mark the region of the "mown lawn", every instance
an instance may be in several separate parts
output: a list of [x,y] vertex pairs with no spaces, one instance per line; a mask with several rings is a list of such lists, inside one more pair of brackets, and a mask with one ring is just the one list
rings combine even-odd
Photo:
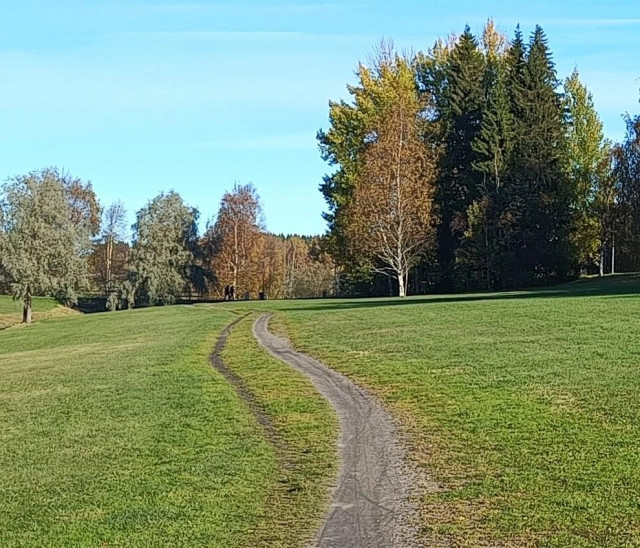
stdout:
[[[34,297],[32,304],[33,321],[40,321],[44,319],[56,318],[76,314],[77,312],[60,304],[54,299],[46,297]],[[9,327],[19,324],[22,320],[22,301],[18,300],[14,300],[11,296],[4,295],[0,295],[0,330]]]
[[28,328],[15,327],[0,333],[0,547],[49,546],[211,546],[230,547],[250,544],[251,533],[262,517],[271,485],[279,470],[278,458],[251,414],[235,392],[208,363],[208,356],[222,326],[233,318],[228,312],[178,306],[44,321]]
[[[18,300],[14,300],[11,296],[5,295],[0,295],[0,315],[18,314],[22,314],[22,301]],[[34,312],[47,311],[51,310],[59,306],[58,302],[55,299],[46,297],[34,297],[32,304]]]
[[411,444],[411,457],[442,485],[442,492],[424,495],[421,507],[425,538],[449,540],[451,546],[640,547],[640,278],[623,276],[571,284],[546,291],[416,298],[233,303],[188,307],[180,306],[49,320],[0,332],[0,546],[297,546],[314,532],[327,502],[328,486],[335,471],[336,417],[305,379],[262,352],[249,333],[254,314],[236,325],[224,354],[229,367],[252,393],[258,407],[270,417],[278,443],[274,444],[236,392],[208,363],[208,355],[221,329],[241,312],[275,310],[277,328],[287,330],[299,348],[320,358],[376,393],[400,422]]
[[402,423],[413,444],[412,456],[442,484],[444,492],[423,497],[422,520],[427,537],[449,538],[454,546],[622,547],[640,545],[640,279],[624,276],[576,283],[548,291],[442,297],[348,301],[317,301],[259,304],[280,310],[279,320],[285,323],[298,347],[319,357],[376,393]]
[[327,401],[318,393],[306,377],[267,354],[253,337],[251,328],[257,316],[253,313],[235,326],[222,355],[228,368],[241,379],[244,385],[253,395],[258,408],[269,417],[280,466],[272,481],[264,511],[250,539],[249,547],[300,547],[308,545],[319,526],[329,502],[330,487],[337,473],[337,450],[338,424],[337,417]]

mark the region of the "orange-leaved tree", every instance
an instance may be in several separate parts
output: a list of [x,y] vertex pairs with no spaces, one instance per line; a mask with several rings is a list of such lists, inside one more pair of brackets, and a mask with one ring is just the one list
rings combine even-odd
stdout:
[[427,106],[416,89],[410,63],[404,58],[397,56],[385,56],[380,59],[377,69],[377,84],[384,87],[385,101],[378,115],[370,121],[360,169],[356,178],[352,201],[349,208],[348,240],[367,256],[372,270],[394,277],[398,282],[399,296],[405,297],[410,270],[429,249],[434,239],[435,210],[433,200],[439,148],[429,142],[429,120],[425,114]]
[[237,294],[259,290],[261,276],[260,261],[264,224],[260,199],[255,187],[250,183],[245,185],[235,184],[233,190],[224,194],[216,221],[210,228],[205,236],[206,244],[212,259],[212,269],[216,275],[219,285],[233,285]]

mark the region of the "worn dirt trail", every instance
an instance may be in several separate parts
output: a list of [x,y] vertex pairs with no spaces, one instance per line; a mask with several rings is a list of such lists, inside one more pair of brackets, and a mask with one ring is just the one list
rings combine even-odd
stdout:
[[289,342],[272,334],[268,328],[269,314],[260,317],[253,325],[254,336],[271,354],[309,377],[319,392],[327,398],[338,414],[340,425],[339,451],[341,459],[340,470],[328,513],[316,538],[318,547],[421,547],[416,522],[416,508],[410,501],[410,494],[419,481],[406,462],[404,450],[398,440],[392,419],[376,400],[344,376],[310,357],[292,349]]
[[210,357],[210,363],[217,371],[221,373],[227,382],[233,386],[240,397],[245,401],[257,422],[261,425],[265,433],[267,439],[278,451],[281,447],[281,445],[274,427],[269,416],[264,411],[257,402],[254,396],[246,385],[243,379],[234,373],[227,367],[222,358],[222,353],[232,329],[241,321],[248,316],[246,315],[237,318],[223,329]]

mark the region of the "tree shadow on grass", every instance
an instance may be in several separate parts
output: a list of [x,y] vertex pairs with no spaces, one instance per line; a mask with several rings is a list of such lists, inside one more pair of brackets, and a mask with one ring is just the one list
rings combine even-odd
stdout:
[[471,303],[475,302],[548,298],[592,297],[598,296],[629,297],[640,295],[640,274],[625,274],[609,276],[602,278],[587,278],[556,286],[527,290],[496,292],[482,292],[467,294],[433,295],[408,297],[403,299],[397,297],[375,298],[316,300],[309,300],[307,305],[294,305],[280,308],[284,311],[317,311],[361,309],[422,304]]

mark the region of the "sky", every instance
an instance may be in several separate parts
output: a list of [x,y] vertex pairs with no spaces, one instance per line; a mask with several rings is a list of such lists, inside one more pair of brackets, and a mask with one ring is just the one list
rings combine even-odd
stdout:
[[261,1],[93,0],[0,0],[0,179],[54,165],[92,183],[102,205],[121,198],[133,223],[135,212],[159,192],[174,189],[200,211],[202,230],[215,214],[224,191],[237,182],[253,182],[262,197],[268,229],[274,233],[323,234],[325,203],[318,189],[323,174],[331,170],[320,157],[315,136],[319,128],[328,128],[328,101],[349,97],[345,85],[355,82],[354,70],[382,38],[391,38],[399,49],[428,50],[438,37],[461,32],[467,23],[478,34],[488,18],[493,18],[501,30],[511,35],[518,22],[527,36],[538,23],[546,30],[560,77],[566,77],[577,66],[594,99],[609,138],[620,139],[624,134],[623,112],[640,113],[640,5],[637,0],[539,0],[534,2],[465,0],[326,2]]

